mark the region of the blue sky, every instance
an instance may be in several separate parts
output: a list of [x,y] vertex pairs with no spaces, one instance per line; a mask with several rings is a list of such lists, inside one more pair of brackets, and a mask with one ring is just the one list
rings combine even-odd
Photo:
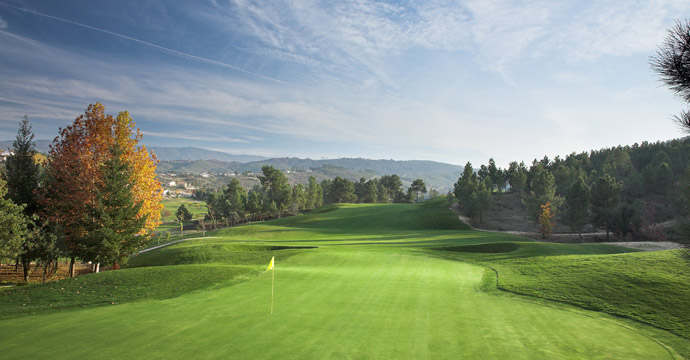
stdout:
[[509,161],[534,159],[644,141],[666,140],[683,136],[671,119],[685,106],[659,82],[647,63],[675,20],[690,17],[689,1],[336,1],[226,0],[192,1],[103,0],[26,1],[0,0],[0,139],[12,139],[25,112],[30,117],[37,139],[53,140],[58,131],[96,101],[102,102],[109,113],[130,110],[148,146],[193,146],[222,151],[275,157],[421,159],[461,164],[470,161],[477,166],[492,157],[504,168]]

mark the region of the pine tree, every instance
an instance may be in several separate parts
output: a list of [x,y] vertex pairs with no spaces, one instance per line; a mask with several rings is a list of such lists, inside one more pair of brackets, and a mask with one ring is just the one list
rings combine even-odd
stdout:
[[683,177],[680,182],[676,204],[679,215],[678,220],[678,227],[685,243],[686,247],[684,254],[690,260],[690,242],[690,167],[688,167],[685,172]]
[[555,178],[548,170],[544,169],[542,164],[538,162],[531,171],[533,174],[530,186],[530,191],[523,199],[523,203],[527,208],[529,215],[534,221],[538,221],[539,217],[542,212],[542,205],[549,203],[551,214],[555,215],[564,201],[562,197],[556,195],[556,191]]
[[409,189],[410,194],[414,193],[416,197],[416,203],[419,203],[419,193],[425,194],[427,191],[426,185],[422,179],[417,179],[412,182],[412,183]]
[[24,213],[30,216],[36,213],[37,207],[37,200],[35,192],[38,188],[39,180],[39,166],[34,159],[36,152],[34,140],[34,135],[27,115],[25,115],[23,120],[20,122],[20,126],[12,148],[13,155],[9,156],[6,161],[7,191],[7,197],[12,200],[15,204],[24,205]]
[[7,191],[6,182],[0,177],[0,263],[5,260],[14,260],[22,253],[25,242],[29,234],[29,220],[23,212],[24,208],[22,205],[18,205],[5,197]]
[[146,222],[146,218],[137,216],[142,205],[142,201],[136,202],[132,190],[134,185],[131,167],[122,159],[123,151],[119,146],[115,145],[111,148],[110,156],[102,165],[103,182],[96,187],[96,200],[85,222],[90,223],[87,227],[88,233],[83,244],[85,248],[81,253],[86,254],[85,259],[98,264],[102,263],[115,264],[135,252],[145,244],[145,238],[138,235]]
[[178,220],[180,224],[180,231],[183,232],[184,228],[184,222],[188,221],[192,219],[192,213],[188,210],[184,204],[181,204],[178,208],[176,212],[176,217]]
[[608,175],[605,175],[597,180],[592,186],[591,193],[591,201],[592,221],[594,225],[606,228],[606,240],[609,240],[609,234],[613,227],[616,214],[616,209],[620,201],[620,194],[623,186]]
[[21,205],[27,218],[28,231],[23,243],[19,256],[22,264],[25,281],[28,281],[31,262],[42,256],[38,242],[43,241],[40,237],[40,230],[33,231],[35,226],[41,226],[33,218],[37,211],[37,199],[36,192],[39,187],[39,166],[35,160],[36,153],[33,132],[27,115],[25,115],[20,124],[12,149],[13,154],[6,159],[7,192],[6,196],[16,204]]
[[579,178],[568,190],[565,197],[565,209],[563,217],[565,224],[569,225],[572,231],[577,231],[578,233],[579,240],[582,241],[581,231],[583,226],[588,223],[590,216],[589,212],[590,204],[590,190],[582,178]]

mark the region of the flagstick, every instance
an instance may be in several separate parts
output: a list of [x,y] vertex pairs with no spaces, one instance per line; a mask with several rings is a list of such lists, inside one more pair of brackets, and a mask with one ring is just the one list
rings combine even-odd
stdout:
[[275,268],[275,264],[272,268],[272,287],[271,304],[271,316],[273,313],[273,308],[274,290],[274,282]]

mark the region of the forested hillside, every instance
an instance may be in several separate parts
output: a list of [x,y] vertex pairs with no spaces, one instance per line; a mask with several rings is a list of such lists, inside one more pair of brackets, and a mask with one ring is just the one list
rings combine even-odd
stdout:
[[482,223],[483,217],[496,197],[490,195],[506,192],[519,194],[528,219],[539,225],[543,238],[548,236],[556,222],[566,225],[574,232],[595,229],[605,230],[607,240],[612,234],[619,238],[654,238],[658,240],[665,237],[664,231],[673,229],[659,229],[660,224],[682,215],[684,205],[673,200],[683,198],[684,185],[690,181],[690,139],[681,139],[664,142],[644,143],[571,154],[565,157],[535,159],[529,168],[522,162],[512,161],[507,169],[498,168],[492,159],[475,173],[469,162],[455,185],[454,193],[466,215],[478,223]]

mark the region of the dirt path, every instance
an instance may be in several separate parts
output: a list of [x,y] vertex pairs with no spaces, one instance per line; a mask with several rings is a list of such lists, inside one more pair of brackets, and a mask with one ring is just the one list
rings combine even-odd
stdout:
[[149,248],[140,251],[136,253],[136,255],[154,250],[167,246],[179,243],[184,241],[191,240],[204,239],[217,238],[219,237],[199,237],[195,238],[182,239],[171,242],[159,245]]

